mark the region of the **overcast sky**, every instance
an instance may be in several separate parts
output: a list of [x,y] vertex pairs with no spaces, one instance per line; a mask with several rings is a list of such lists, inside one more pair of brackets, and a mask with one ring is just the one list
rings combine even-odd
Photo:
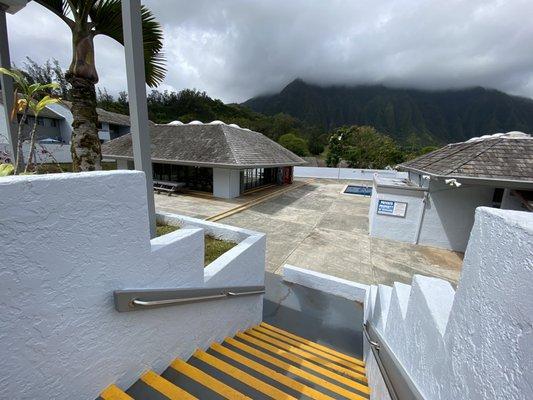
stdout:
[[[240,102],[258,94],[275,92],[297,77],[320,84],[364,84],[380,83],[393,86],[437,89],[476,86],[492,87],[514,94],[533,97],[533,1],[528,0],[209,0],[146,0],[145,4],[150,7],[163,25],[165,38],[165,51],[168,62],[168,74],[161,89],[197,88],[227,102]],[[66,69],[70,60],[71,48],[70,32],[62,21],[35,3],[30,3],[24,10],[8,18],[12,60],[20,66],[26,55],[39,62],[55,56]],[[96,59],[101,85],[113,93],[126,88],[123,48],[110,39],[98,37],[96,41]]]

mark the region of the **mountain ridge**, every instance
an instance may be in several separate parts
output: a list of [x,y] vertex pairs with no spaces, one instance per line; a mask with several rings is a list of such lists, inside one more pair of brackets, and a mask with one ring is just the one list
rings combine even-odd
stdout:
[[345,125],[372,125],[377,129],[403,143],[417,141],[421,144],[441,144],[466,140],[474,136],[516,130],[528,132],[533,131],[533,99],[509,95],[495,89],[476,87],[462,89],[430,90],[403,88],[393,88],[382,85],[339,85],[323,86],[307,83],[300,79],[296,79],[283,88],[279,93],[254,97],[241,104],[255,111],[270,115],[286,113],[307,123],[316,125],[328,130]]

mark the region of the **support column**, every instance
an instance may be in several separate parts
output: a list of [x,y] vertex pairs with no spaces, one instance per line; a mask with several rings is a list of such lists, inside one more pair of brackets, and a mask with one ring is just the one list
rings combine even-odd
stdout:
[[141,16],[141,0],[122,0],[122,16],[126,67],[130,117],[130,125],[132,138],[135,169],[145,172],[149,220],[150,224],[150,237],[155,237],[156,226],[151,157],[151,142],[148,121],[148,115],[146,95],[145,73]]
[[[8,150],[11,155],[13,165],[15,162],[17,143],[17,136],[15,124],[10,121],[10,117],[13,106],[13,82],[11,78],[3,74],[0,74],[0,82],[2,89],[2,98],[4,109],[5,121],[1,122],[6,124],[6,129],[8,144]],[[6,14],[1,5],[0,6],[0,66],[4,68],[11,68],[6,18]],[[21,160],[21,165],[23,169],[23,160]]]

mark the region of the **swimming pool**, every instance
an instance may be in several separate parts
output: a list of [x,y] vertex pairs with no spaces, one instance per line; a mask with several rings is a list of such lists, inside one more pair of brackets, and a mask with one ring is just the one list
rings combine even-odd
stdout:
[[363,186],[347,185],[344,190],[343,193],[348,194],[360,195],[367,196],[371,196],[372,192],[372,188]]

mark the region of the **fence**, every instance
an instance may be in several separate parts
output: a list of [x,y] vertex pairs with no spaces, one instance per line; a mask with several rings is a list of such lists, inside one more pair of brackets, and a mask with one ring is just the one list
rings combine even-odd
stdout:
[[395,178],[407,178],[407,173],[394,170],[359,169],[341,168],[317,167],[294,167],[294,176],[302,178],[315,178],[336,179],[359,180],[372,181],[375,174],[377,174],[382,177]]

